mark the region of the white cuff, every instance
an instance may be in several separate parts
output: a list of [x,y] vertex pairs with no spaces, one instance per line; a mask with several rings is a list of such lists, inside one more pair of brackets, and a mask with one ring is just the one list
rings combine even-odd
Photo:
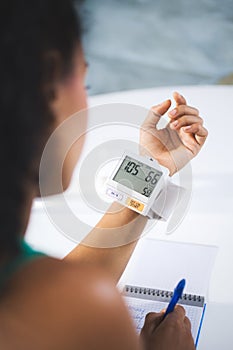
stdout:
[[186,191],[184,188],[174,184],[169,181],[167,181],[165,188],[160,192],[156,198],[154,203],[146,216],[150,219],[160,219],[164,221],[167,221],[170,216],[173,212],[180,201],[183,197]]

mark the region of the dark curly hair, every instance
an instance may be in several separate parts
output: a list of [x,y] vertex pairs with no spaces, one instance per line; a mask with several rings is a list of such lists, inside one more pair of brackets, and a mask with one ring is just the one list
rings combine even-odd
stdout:
[[75,5],[80,5],[76,0],[76,4],[71,0],[2,0],[0,4],[0,166],[0,258],[5,252],[15,254],[18,249],[18,237],[23,234],[24,226],[25,207],[28,196],[28,189],[38,184],[38,171],[40,156],[47,138],[53,127],[54,117],[49,106],[54,97],[53,84],[58,68],[57,60],[59,56],[59,79],[65,79],[72,71],[72,61],[75,50],[81,42],[82,29]]

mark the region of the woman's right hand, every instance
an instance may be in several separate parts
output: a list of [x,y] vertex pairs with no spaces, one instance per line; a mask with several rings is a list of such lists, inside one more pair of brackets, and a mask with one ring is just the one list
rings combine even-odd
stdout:
[[141,335],[140,336],[144,346],[144,350],[195,350],[195,347],[191,332],[191,324],[189,320],[185,315],[185,311],[183,307],[179,305],[177,305],[174,310],[164,318],[164,312],[156,313],[150,313],[146,316],[145,323],[141,331]]

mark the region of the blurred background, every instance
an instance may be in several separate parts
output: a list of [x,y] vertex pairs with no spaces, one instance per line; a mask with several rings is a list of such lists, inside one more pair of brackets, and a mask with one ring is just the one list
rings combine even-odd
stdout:
[[90,87],[90,95],[131,89],[146,88],[161,86],[207,84],[233,84],[233,0],[148,0],[86,0],[84,4],[85,24],[84,44],[87,60],[90,64],[87,82]]

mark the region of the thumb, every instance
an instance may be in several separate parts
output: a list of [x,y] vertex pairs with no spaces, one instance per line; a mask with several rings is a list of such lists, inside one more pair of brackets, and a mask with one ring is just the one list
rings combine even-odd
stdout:
[[146,316],[144,325],[142,329],[142,332],[152,332],[159,326],[162,321],[164,317],[164,312],[157,313],[155,312],[151,312],[146,315]]
[[167,112],[171,105],[171,100],[169,99],[159,104],[152,107],[151,108],[147,117],[145,121],[147,123],[153,124],[153,126],[157,125],[162,115],[163,115]]

